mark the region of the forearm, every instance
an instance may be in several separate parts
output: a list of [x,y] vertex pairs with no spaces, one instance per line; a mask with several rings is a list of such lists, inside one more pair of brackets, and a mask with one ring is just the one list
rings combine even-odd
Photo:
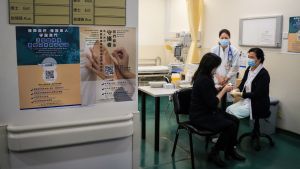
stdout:
[[224,91],[224,87],[217,95],[217,97],[219,101],[220,102],[223,96],[227,93],[225,89]]

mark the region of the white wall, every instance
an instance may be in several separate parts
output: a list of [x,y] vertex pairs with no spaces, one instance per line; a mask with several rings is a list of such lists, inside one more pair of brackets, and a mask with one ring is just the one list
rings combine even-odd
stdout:
[[[300,16],[300,12],[299,8],[300,4],[300,0],[282,0],[278,1],[270,0],[228,0],[224,1],[216,0],[204,0],[205,10],[204,41],[203,40],[204,51],[208,51],[211,46],[215,45],[218,39],[218,31],[223,28],[228,28],[232,34],[231,40],[233,44],[237,46],[238,42],[239,24],[239,18],[276,15],[284,15],[283,26],[283,32],[288,32],[288,27],[289,17],[294,16]],[[300,91],[298,86],[300,82],[299,74],[300,70],[300,54],[287,53],[287,40],[283,40],[283,47],[280,49],[276,49],[264,48],[266,56],[265,66],[269,72],[271,77],[270,94],[280,100],[280,112],[278,122],[278,127],[300,134],[300,113],[299,115],[300,107],[299,103],[300,97]],[[246,51],[250,48],[239,48]]]
[[165,0],[139,0],[139,60],[144,59],[154,59],[157,57],[161,57],[162,61],[164,62],[164,42],[165,20]]
[[139,3],[139,43],[139,47],[140,51],[139,60],[141,64],[142,59],[155,59],[156,57],[160,57],[163,65],[165,65],[176,60],[173,56],[172,52],[165,50],[165,38],[171,33],[177,32],[188,31],[189,29],[187,14],[187,10],[185,0],[140,0]]
[[166,16],[166,26],[165,24],[166,33],[173,32],[178,32],[185,31],[185,32],[189,31],[188,17],[187,10],[186,0],[166,0],[165,14]]

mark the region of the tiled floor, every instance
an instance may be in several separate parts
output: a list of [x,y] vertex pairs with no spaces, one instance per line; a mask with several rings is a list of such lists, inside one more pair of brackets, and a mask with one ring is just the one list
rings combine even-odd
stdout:
[[[141,157],[140,166],[144,169],[191,169],[191,161],[190,157],[188,136],[186,132],[182,131],[180,134],[174,160],[171,156],[171,153],[177,125],[172,110],[172,103],[170,105],[167,97],[161,98],[161,110],[160,133],[160,152],[154,152],[154,100],[152,97],[147,97],[146,134],[146,139],[141,142]],[[239,151],[247,157],[247,161],[243,162],[227,161],[228,167],[226,168],[237,169],[300,169],[300,137],[288,135],[290,134],[276,133],[278,134],[271,135],[275,143],[275,147],[270,147],[266,141],[262,140],[262,150],[258,152],[252,149],[249,140],[245,139],[239,147]],[[195,168],[210,169],[219,168],[212,164],[206,161],[206,151],[205,151],[203,138],[195,136],[193,138],[195,157]],[[240,133],[241,133],[251,130],[248,126],[248,119],[241,120]],[[140,109],[140,102],[139,107]]]

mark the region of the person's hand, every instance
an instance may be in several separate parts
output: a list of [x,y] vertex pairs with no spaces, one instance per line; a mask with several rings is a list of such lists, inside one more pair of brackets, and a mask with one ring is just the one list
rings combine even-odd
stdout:
[[218,84],[216,84],[215,87],[217,90],[217,91],[221,91],[222,89],[224,87]]
[[226,80],[225,77],[220,75],[216,74],[216,76],[218,83],[222,86],[224,86],[226,84]]
[[118,79],[122,78],[129,79],[135,78],[135,74],[129,71],[129,56],[127,52],[124,48],[119,48],[115,50],[114,50],[111,56],[111,58],[113,62],[115,65],[116,71],[116,75]]
[[104,66],[113,64],[112,63],[111,58],[108,51],[105,47],[101,45],[99,41],[97,40],[94,44],[89,50],[90,50],[90,54],[85,56],[88,60],[89,61],[85,66],[92,71],[99,77],[102,79],[106,79],[108,76],[103,73],[104,71]]
[[217,94],[217,99],[218,97],[219,101],[221,101],[223,96],[228,92],[231,92],[229,91],[233,90],[233,85],[232,84],[228,84],[226,85],[225,85],[221,91]]
[[111,58],[114,63],[117,67],[119,69],[128,70],[129,56],[125,49],[123,48],[119,48],[115,50],[114,50],[112,54],[112,57]]
[[227,92],[229,92],[233,90],[233,85],[232,84],[228,84],[224,86],[223,89],[224,90]]
[[242,95],[242,91],[241,93],[239,89],[235,89],[231,91],[230,94],[232,96],[235,98],[237,97],[241,97]]

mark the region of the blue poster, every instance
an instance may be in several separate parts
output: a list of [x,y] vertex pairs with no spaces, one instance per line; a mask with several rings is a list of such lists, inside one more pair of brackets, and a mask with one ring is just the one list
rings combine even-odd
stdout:
[[298,17],[290,17],[289,22],[289,27],[288,44],[288,51],[291,52],[300,52],[300,16],[296,16]]
[[81,105],[80,88],[80,66],[79,31],[79,27],[50,27],[46,26],[32,27],[17,26],[16,29],[17,57],[18,73],[20,109],[27,109],[51,107],[77,105]]
[[45,58],[50,57],[56,60],[57,64],[72,64],[80,62],[79,55],[79,27],[48,27],[44,26],[42,27],[16,27],[17,52],[18,65],[36,65],[41,63]]

